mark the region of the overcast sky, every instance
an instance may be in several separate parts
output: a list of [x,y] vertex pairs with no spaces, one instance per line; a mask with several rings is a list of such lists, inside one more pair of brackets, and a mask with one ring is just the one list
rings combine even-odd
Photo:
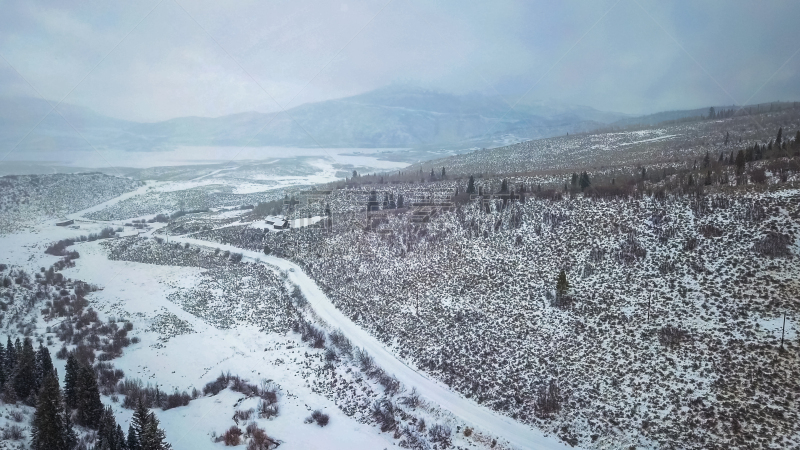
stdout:
[[637,113],[724,104],[800,99],[800,1],[658,1],[642,0],[441,2],[408,0],[378,1],[267,1],[145,0],[126,2],[57,0],[50,2],[0,1],[0,96],[32,96],[81,105],[118,118],[152,121],[187,115],[214,116],[246,111],[275,111],[308,102],[348,96],[398,82],[410,82],[428,88],[454,93],[479,92],[504,95],[510,102],[553,99],[610,111]]

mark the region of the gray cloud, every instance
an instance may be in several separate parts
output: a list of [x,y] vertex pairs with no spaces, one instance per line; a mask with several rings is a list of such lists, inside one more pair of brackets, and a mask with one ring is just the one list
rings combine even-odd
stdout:
[[163,0],[147,2],[5,2],[0,17],[0,53],[8,64],[0,60],[0,95],[41,96],[85,106],[117,118],[152,121],[187,115],[216,116],[244,111],[274,111],[304,103],[356,94],[398,81],[409,81],[423,86],[458,93],[473,92],[500,93],[513,103],[526,93],[524,100],[553,99],[609,110],[633,113],[749,101],[794,100],[800,97],[800,54],[784,64],[800,47],[799,2],[705,1],[660,2],[639,0],[568,2],[431,2],[407,0],[351,2]]

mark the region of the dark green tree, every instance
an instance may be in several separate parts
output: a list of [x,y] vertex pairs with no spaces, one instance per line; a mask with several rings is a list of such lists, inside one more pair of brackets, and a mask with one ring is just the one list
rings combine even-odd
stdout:
[[446,176],[446,172],[445,167],[442,167],[441,174],[442,179],[444,179]]
[[14,372],[14,388],[18,398],[24,400],[28,400],[30,396],[36,394],[35,388],[36,382],[36,358],[31,339],[26,337],[20,353],[17,362]]
[[708,168],[710,164],[710,155],[708,151],[707,151],[704,158],[703,163],[703,168]]
[[500,193],[507,193],[508,191],[508,187],[507,180],[505,179],[503,179],[501,183]]
[[42,387],[37,400],[36,410],[33,417],[31,431],[31,449],[36,450],[70,450],[71,432],[63,406],[59,385],[55,372],[51,371],[44,379]]
[[73,409],[77,407],[77,386],[80,367],[73,353],[70,353],[67,359],[65,368],[64,391],[65,404],[66,404],[68,408]]
[[397,200],[397,208],[403,208],[404,206],[404,199],[402,194],[399,194]]
[[724,145],[727,146],[729,142],[729,132],[726,132],[725,138]]
[[557,280],[556,287],[556,291],[559,296],[562,296],[567,294],[569,290],[569,283],[566,275],[565,270],[562,269],[559,274]]
[[467,188],[466,191],[467,194],[474,194],[475,192],[474,176],[470,175]]
[[0,341],[0,390],[1,392],[6,380],[5,367],[5,354],[6,356],[5,348]]
[[98,428],[100,419],[103,411],[103,406],[100,397],[98,385],[95,371],[90,367],[81,367],[78,374],[77,393],[77,405],[76,420],[79,425],[94,429]]
[[713,107],[712,106],[709,110],[708,116],[707,119],[713,119],[716,117],[715,108]]
[[735,159],[736,171],[737,175],[740,175],[744,173],[745,165],[746,161],[745,160],[745,154],[744,150],[739,150],[737,154]]
[[782,127],[779,127],[779,128],[776,139],[775,138],[775,143],[778,148],[780,148],[782,141]]
[[165,432],[159,427],[159,421],[153,412],[150,412],[148,416],[143,435],[140,436],[140,443],[142,450],[165,450],[167,447]]
[[590,187],[591,184],[588,173],[584,171],[581,175],[580,178],[579,182],[581,190],[583,191],[587,188]]
[[97,442],[95,445],[95,450],[119,450],[119,441],[117,433],[117,428],[118,428],[113,411],[110,406],[106,406],[102,411],[98,426],[97,438]]
[[127,446],[127,450],[140,450],[141,448],[134,428],[132,422],[129,426],[126,442]]
[[36,354],[36,387],[37,391],[42,385],[44,378],[54,370],[54,369],[50,355],[49,350],[41,344]]

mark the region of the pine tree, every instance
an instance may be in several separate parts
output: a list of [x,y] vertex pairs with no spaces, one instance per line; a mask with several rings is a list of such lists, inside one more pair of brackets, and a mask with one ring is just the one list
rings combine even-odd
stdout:
[[45,377],[54,370],[54,369],[50,355],[49,350],[41,344],[36,354],[36,387],[37,391],[41,387]]
[[689,174],[687,184],[689,186],[694,186],[694,179],[692,174]]
[[131,425],[130,423],[126,441],[127,446],[127,450],[140,450],[141,448],[132,423]]
[[556,286],[557,295],[561,296],[566,295],[569,289],[569,283],[566,275],[565,270],[562,269],[558,276]]
[[581,175],[579,183],[580,183],[580,187],[582,191],[583,191],[591,185],[591,183],[589,179],[588,173],[584,171]]
[[707,151],[704,158],[703,162],[703,166],[704,168],[708,168],[710,164],[710,155],[708,151]]
[[711,185],[712,183],[711,172],[709,169],[707,172],[707,176],[705,180],[705,185]]
[[10,337],[7,338],[7,343],[4,362],[4,369],[3,371],[6,376],[6,381],[12,381],[13,377],[13,373],[16,363],[16,353],[15,348],[11,341]]
[[442,179],[444,179],[446,175],[446,172],[445,167],[442,167],[441,174]]
[[159,428],[159,421],[153,412],[150,412],[147,417],[147,420],[142,434],[140,434],[139,439],[142,450],[164,450],[167,448],[165,432]]
[[125,435],[120,425],[117,424],[115,436],[116,444],[116,450],[128,450],[126,439]]
[[103,406],[101,401],[95,371],[90,367],[82,367],[78,373],[77,394],[77,413],[76,418],[78,424],[93,429],[97,429],[103,410]]
[[135,433],[141,448],[141,435],[145,428],[147,422],[147,418],[149,413],[148,408],[144,404],[141,399],[139,399],[135,410],[132,416],[131,425]]
[[468,194],[474,194],[475,192],[474,176],[470,175],[466,192]]
[[35,413],[32,421],[31,434],[32,439],[30,447],[34,450],[71,450],[70,443],[70,432],[65,411],[64,412],[58,381],[53,370],[44,378],[42,388],[39,394]]
[[501,183],[500,193],[507,193],[508,191],[508,187],[507,180],[505,179],[503,179]]
[[707,119],[714,119],[716,116],[714,107],[712,107],[709,109],[709,113]]
[[26,337],[15,368],[14,375],[14,387],[16,394],[19,399],[26,400],[32,395],[36,395],[35,387],[36,365],[36,358],[31,339]]
[[782,141],[782,127],[779,127],[779,128],[776,139],[775,140],[775,144],[780,148]]
[[403,208],[404,206],[404,199],[402,194],[399,194],[397,200],[397,208]]
[[724,140],[724,145],[727,146],[729,142],[729,132],[726,132],[725,141]]
[[77,383],[80,367],[73,353],[70,353],[68,357],[65,369],[64,392],[65,402],[68,408],[73,409],[77,407]]
[[5,367],[5,348],[0,341],[0,391],[4,385],[6,380]]
[[113,411],[110,406],[106,406],[102,412],[99,422],[97,437],[98,440],[95,446],[95,450],[118,450],[117,426]]
[[745,153],[743,150],[739,150],[735,158],[736,170],[737,175],[741,175],[744,171],[746,161],[745,160]]

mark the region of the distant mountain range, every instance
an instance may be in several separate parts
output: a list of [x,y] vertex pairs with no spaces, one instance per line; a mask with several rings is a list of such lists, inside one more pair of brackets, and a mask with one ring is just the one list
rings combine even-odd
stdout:
[[29,98],[0,98],[0,146],[9,149],[18,143],[21,151],[52,151],[91,150],[87,140],[96,148],[131,151],[149,151],[170,150],[182,146],[265,146],[351,148],[389,148],[441,146],[487,146],[506,135],[512,135],[517,139],[532,139],[591,130],[628,117],[623,114],[599,111],[588,107],[552,102],[540,102],[515,105],[513,109],[500,96],[455,95],[406,86],[391,86],[351,97],[303,105],[278,113],[247,112],[219,117],[184,117],[153,123],[141,123],[111,118],[78,106],[62,104],[28,133],[51,108],[45,100]]
[[349,148],[411,148],[425,151],[463,151],[470,148],[495,147],[513,142],[616,127],[647,125],[706,114],[708,109],[663,112],[644,116],[634,116],[552,101],[540,101],[511,105],[499,96],[448,94],[406,85],[394,85],[351,97],[301,105],[283,112],[273,113],[246,112],[218,117],[184,117],[153,123],[141,123],[107,117],[84,107],[62,104],[42,120],[51,107],[47,101],[30,98],[0,98],[0,149],[11,149],[20,142],[17,151],[90,151],[92,146],[104,150],[135,151],[159,151],[201,146],[251,146]]

